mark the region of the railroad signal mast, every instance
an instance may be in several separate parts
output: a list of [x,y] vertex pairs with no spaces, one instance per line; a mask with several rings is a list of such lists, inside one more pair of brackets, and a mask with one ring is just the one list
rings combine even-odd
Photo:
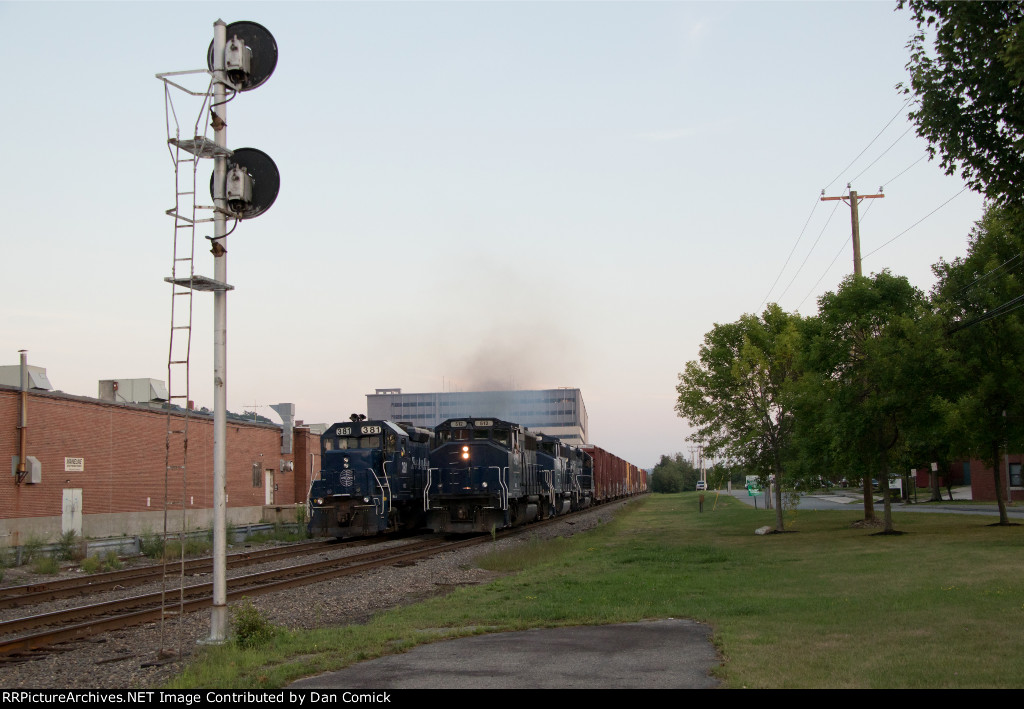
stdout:
[[[219,644],[226,640],[227,616],[226,593],[226,474],[227,292],[234,288],[227,283],[226,244],[228,218],[237,222],[263,214],[276,199],[280,183],[278,168],[266,154],[252,148],[228,149],[227,144],[227,102],[244,92],[261,86],[273,72],[277,62],[277,46],[271,33],[254,22],[225,23],[218,19],[214,24],[214,36],[207,52],[207,69],[160,74],[156,77],[164,82],[168,132],[167,143],[175,166],[176,182],[175,206],[166,213],[175,219],[175,253],[171,277],[164,280],[172,284],[171,343],[168,370],[168,387],[171,391],[174,366],[184,366],[184,395],[169,391],[171,399],[188,397],[188,346],[176,355],[175,332],[183,329],[186,342],[191,342],[191,292],[208,291],[214,294],[213,577],[211,628],[208,643]],[[214,260],[214,278],[195,275],[192,264],[196,224],[213,222],[212,249]],[[172,88],[202,101],[192,135],[182,136],[172,98]],[[213,173],[210,185],[212,207],[196,205],[196,168],[201,158],[213,159]],[[210,78],[205,91],[193,91],[177,83],[179,75],[207,74]],[[187,447],[187,423],[182,432],[186,438],[172,440],[170,423],[168,435],[169,468],[171,447],[181,450],[181,467],[184,472]],[[192,191],[181,189],[179,172],[182,164],[192,164]],[[176,321],[174,304],[178,296],[186,296],[189,303],[186,321]],[[184,232],[190,240],[186,257],[179,255]],[[197,209],[211,209],[211,218],[197,219]],[[206,111],[214,134],[211,141],[207,136]],[[188,263],[187,277],[177,273],[181,263]],[[191,212],[182,205],[183,199],[191,204]],[[186,401],[184,418],[187,422],[189,405]]]

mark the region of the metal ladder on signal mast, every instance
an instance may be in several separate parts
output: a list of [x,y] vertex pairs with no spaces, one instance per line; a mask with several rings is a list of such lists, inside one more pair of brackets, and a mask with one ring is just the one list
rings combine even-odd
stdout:
[[[161,632],[161,655],[163,651],[164,618],[184,613],[184,563],[185,533],[187,529],[187,496],[189,423],[191,418],[190,379],[189,369],[192,333],[193,294],[197,290],[209,291],[224,287],[210,279],[196,275],[194,267],[196,224],[214,221],[213,217],[198,219],[198,210],[203,209],[197,202],[197,175],[200,159],[231,154],[199,133],[200,124],[205,122],[205,114],[212,95],[212,81],[205,92],[190,91],[166,77],[189,72],[176,72],[157,76],[164,82],[167,131],[167,144],[175,174],[175,206],[165,211],[174,220],[171,276],[164,279],[172,286],[167,381],[169,401],[166,431],[166,449],[164,491],[164,521],[163,538],[166,542],[168,534],[168,510],[175,505],[180,505],[181,513],[179,536],[181,567],[179,574],[179,607],[177,611],[169,611],[162,599]],[[183,139],[171,95],[172,87],[203,100],[190,138]],[[180,476],[180,498],[172,500],[172,490],[177,484],[171,479]],[[167,559],[164,555],[164,588],[161,595],[166,595]],[[179,655],[182,641],[179,631]]]

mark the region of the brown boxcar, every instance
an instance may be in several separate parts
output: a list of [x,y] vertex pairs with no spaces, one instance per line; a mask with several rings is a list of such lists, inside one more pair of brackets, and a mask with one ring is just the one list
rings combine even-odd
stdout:
[[594,462],[595,500],[599,503],[630,495],[641,494],[647,490],[646,472],[634,465],[595,445],[585,445],[581,448],[592,457]]

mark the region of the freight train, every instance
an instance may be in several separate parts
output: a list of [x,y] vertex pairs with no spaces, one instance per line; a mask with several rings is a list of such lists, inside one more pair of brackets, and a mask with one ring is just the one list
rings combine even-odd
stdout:
[[493,417],[447,419],[432,431],[389,421],[357,421],[332,425],[321,438],[322,466],[320,478],[311,484],[309,533],[314,536],[345,537],[368,536],[392,530],[425,528],[436,532],[457,533],[486,532],[563,514],[617,498],[647,491],[645,472],[596,446],[573,447],[552,436],[532,432],[520,425]]

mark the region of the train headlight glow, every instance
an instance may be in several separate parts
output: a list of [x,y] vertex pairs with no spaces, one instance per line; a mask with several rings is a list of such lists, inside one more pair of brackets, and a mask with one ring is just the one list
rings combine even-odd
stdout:
[[462,448],[462,458],[467,461],[470,457],[469,451],[469,447],[464,445]]
[[315,502],[317,505],[322,505],[324,501],[323,498],[317,498],[316,497]]

